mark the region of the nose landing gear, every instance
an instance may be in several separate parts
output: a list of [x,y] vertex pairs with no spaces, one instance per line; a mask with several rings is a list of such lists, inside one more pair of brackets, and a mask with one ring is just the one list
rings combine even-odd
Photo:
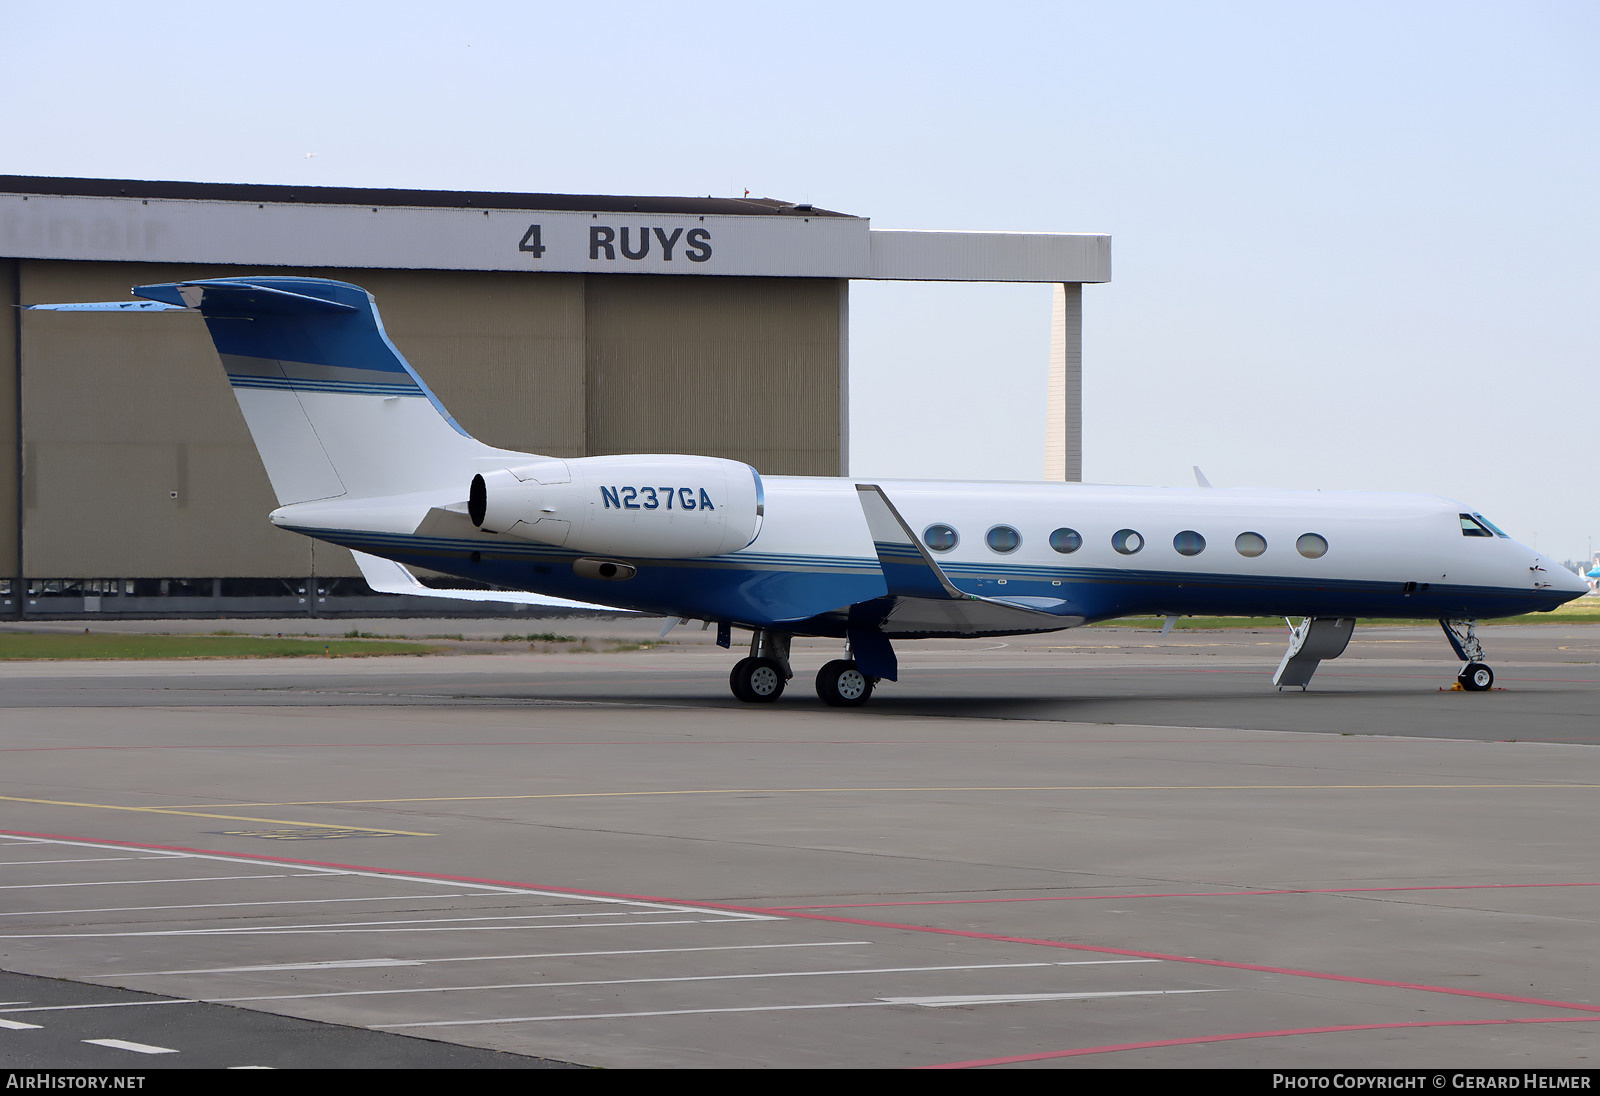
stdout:
[[1481,644],[1476,636],[1476,620],[1458,621],[1440,619],[1440,624],[1455,653],[1465,663],[1456,680],[1466,691],[1486,691],[1492,687],[1495,673],[1482,660],[1486,657]]

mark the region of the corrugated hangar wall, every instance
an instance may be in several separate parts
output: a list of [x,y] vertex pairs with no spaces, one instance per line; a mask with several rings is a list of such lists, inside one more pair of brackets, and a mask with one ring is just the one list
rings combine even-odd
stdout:
[[12,577],[18,574],[19,514],[19,478],[18,397],[20,387],[17,360],[21,315],[12,305],[18,301],[18,278],[19,262],[0,260],[0,576]]
[[[770,474],[839,475],[844,281],[821,279],[365,270],[261,270],[252,273],[309,274],[354,282],[373,292],[391,338],[465,429],[491,445],[563,457],[624,452],[697,452],[743,460]],[[28,578],[228,578],[356,575],[349,553],[271,528],[265,517],[276,503],[203,325],[195,316],[21,313],[7,307],[0,331],[0,553],[7,574],[17,575],[15,484],[22,482],[23,568]],[[130,285],[245,273],[235,268],[25,260],[0,265],[0,299],[25,303],[127,299]],[[21,477],[17,475],[16,349],[21,344]]]
[[694,278],[613,275],[587,277],[588,452],[702,452],[745,461],[766,474],[840,475],[841,340],[844,336],[840,294],[846,292],[847,282],[821,279],[775,278]]

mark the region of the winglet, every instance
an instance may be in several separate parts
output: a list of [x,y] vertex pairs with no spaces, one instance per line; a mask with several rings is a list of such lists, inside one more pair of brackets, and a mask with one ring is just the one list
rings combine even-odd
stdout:
[[872,484],[856,484],[858,495],[887,585],[889,595],[926,598],[968,600],[972,597],[955,587],[935,562],[879,486]]

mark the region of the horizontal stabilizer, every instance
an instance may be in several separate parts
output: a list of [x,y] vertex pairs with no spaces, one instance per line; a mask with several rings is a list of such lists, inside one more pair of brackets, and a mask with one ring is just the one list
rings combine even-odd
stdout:
[[156,301],[126,301],[124,302],[99,302],[22,305],[25,310],[73,312],[163,312],[188,311],[184,306],[163,303]]
[[97,302],[29,305],[25,309],[45,311],[158,312],[197,311],[208,317],[297,316],[359,312],[360,304],[311,295],[244,279],[210,279],[135,287],[134,293],[148,300],[113,302]]
[[357,551],[351,551],[369,587],[376,593],[439,598],[458,600],[520,604],[558,608],[588,609],[622,613],[631,611],[594,603],[587,603],[527,592],[468,589],[438,589],[426,586],[405,566],[397,562]]
[[326,296],[313,295],[244,279],[210,279],[135,287],[134,294],[177,307],[195,309],[207,316],[285,316],[357,312],[362,309],[358,300],[342,301]]

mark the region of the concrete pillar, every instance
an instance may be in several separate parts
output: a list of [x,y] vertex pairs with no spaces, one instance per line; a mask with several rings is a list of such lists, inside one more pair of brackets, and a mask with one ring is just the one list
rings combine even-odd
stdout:
[[838,476],[850,476],[849,432],[850,426],[849,355],[849,297],[850,281],[841,278],[838,282],[839,302],[839,392]]
[[1056,284],[1053,292],[1049,371],[1047,385],[1047,413],[1044,479],[1056,481],[1079,482],[1082,478],[1082,322],[1081,283]]

